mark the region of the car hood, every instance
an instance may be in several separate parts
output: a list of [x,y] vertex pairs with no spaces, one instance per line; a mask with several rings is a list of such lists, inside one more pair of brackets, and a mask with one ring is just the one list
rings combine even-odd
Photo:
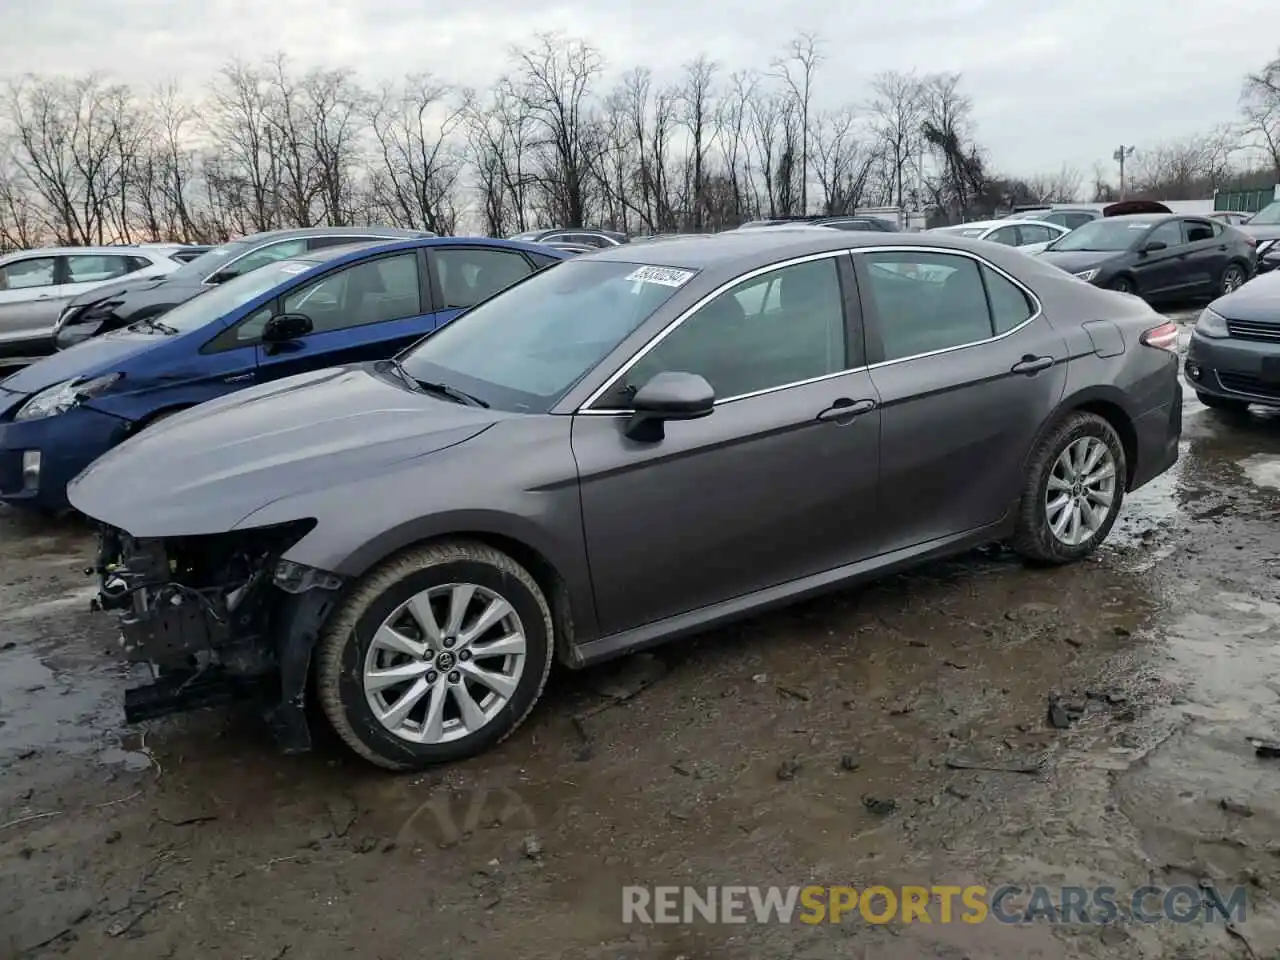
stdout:
[[1119,252],[1091,251],[1068,251],[1046,250],[1038,255],[1039,259],[1052,264],[1070,273],[1076,273],[1099,267],[1121,255]]
[[96,287],[77,296],[68,301],[68,306],[73,307],[89,305],[103,300],[137,291],[150,290],[162,285],[176,283],[167,277],[136,278],[126,278]]
[[115,372],[118,365],[151,349],[171,338],[153,333],[141,333],[125,329],[90,339],[31,364],[1,382],[6,390],[26,394],[33,394],[50,386],[76,377],[91,377]]
[[1211,310],[1228,319],[1244,321],[1268,322],[1280,325],[1280,272],[1273,271],[1255,277],[1231,293],[1212,302],[1209,306]]
[[68,500],[80,512],[139,537],[184,536],[226,532],[272,501],[386,472],[428,454],[473,438],[505,415],[411,391],[378,363],[324,369],[253,388],[190,409],[153,425],[97,460],[68,485]]

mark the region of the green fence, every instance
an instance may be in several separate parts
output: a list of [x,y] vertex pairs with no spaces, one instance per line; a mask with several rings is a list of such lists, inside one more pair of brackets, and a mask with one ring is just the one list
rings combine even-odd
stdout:
[[1280,198],[1280,187],[1268,187],[1245,190],[1223,191],[1215,191],[1214,200],[1214,209],[1220,211],[1256,212],[1275,200]]

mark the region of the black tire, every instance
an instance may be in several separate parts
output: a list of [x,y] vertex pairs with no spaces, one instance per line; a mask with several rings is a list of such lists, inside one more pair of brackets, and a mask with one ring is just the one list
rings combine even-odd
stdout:
[[1240,264],[1232,262],[1224,269],[1219,286],[1219,291],[1221,295],[1229,294],[1247,281],[1247,275],[1245,270]]
[[1134,282],[1126,277],[1118,277],[1109,283],[1109,289],[1117,292],[1137,295],[1137,291]]
[[1235,414],[1244,414],[1248,408],[1247,402],[1213,395],[1196,391],[1196,396],[1206,407]]
[[[508,737],[530,713],[545,686],[553,658],[554,630],[549,605],[533,577],[509,556],[487,545],[471,541],[447,541],[412,549],[387,561],[364,576],[324,626],[317,650],[316,687],[323,712],[341,739],[361,757],[387,770],[406,771],[461,760],[488,750]],[[361,678],[365,658],[374,632],[395,609],[421,591],[449,583],[470,583],[492,590],[508,602],[519,616],[526,640],[525,663],[514,692],[496,716],[478,730],[449,742],[422,745],[396,736],[377,719],[366,698]]]
[[[1078,561],[1092,553],[1107,537],[1121,508],[1126,485],[1127,465],[1124,447],[1114,428],[1103,418],[1090,412],[1078,411],[1070,414],[1041,440],[1031,457],[1021,498],[1015,532],[1010,544],[1025,560],[1044,565],[1059,565]],[[1107,515],[1092,537],[1079,545],[1066,545],[1053,534],[1046,513],[1046,494],[1055,462],[1068,446],[1085,437],[1096,437],[1106,445],[1114,461],[1116,470],[1115,494]]]

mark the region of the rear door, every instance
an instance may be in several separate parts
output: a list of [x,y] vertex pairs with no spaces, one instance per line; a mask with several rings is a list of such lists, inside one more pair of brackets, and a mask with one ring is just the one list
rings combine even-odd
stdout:
[[1040,312],[1036,299],[1008,276],[976,256],[911,249],[854,253],[863,300],[870,373],[881,402],[880,505],[878,516],[886,552],[983,528],[1004,518],[1021,491],[1026,458],[1040,429],[1062,397],[1065,386],[1067,347]]
[[1184,276],[1188,294],[1208,294],[1216,290],[1230,258],[1230,253],[1222,224],[1206,219],[1185,219],[1183,223],[1186,251],[1184,263]]
[[18,345],[50,335],[65,298],[62,294],[61,283],[65,275],[65,265],[59,256],[33,256],[13,261],[0,268],[0,351],[7,346],[18,350]]
[[[234,328],[237,341],[256,343],[258,376],[263,382],[333,365],[388,358],[432,330],[434,313],[421,250],[402,250],[339,267],[287,293]],[[312,332],[289,343],[261,344],[261,332],[270,316],[276,313],[305,314],[312,322]]]
[[470,247],[459,244],[427,248],[428,274],[434,300],[441,307],[435,318],[435,326],[448,322],[464,310],[514,284],[540,267],[521,252],[490,247]]

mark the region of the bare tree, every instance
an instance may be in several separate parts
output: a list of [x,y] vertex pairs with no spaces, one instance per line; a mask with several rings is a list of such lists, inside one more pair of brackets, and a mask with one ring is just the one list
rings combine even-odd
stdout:
[[550,218],[565,226],[582,226],[588,213],[590,174],[601,144],[591,113],[590,88],[604,67],[600,54],[584,41],[551,34],[539,34],[534,45],[512,51],[516,74],[509,80],[535,131],[531,145],[540,157],[539,170],[535,173]]
[[1137,152],[1133,164],[1132,182],[1134,195],[1168,200],[1198,199],[1212,193],[1213,188],[1225,181],[1231,170],[1231,158],[1237,147],[1228,130],[1221,129],[1156,145]]
[[707,200],[705,187],[707,155],[714,132],[715,115],[712,100],[712,85],[718,65],[702,54],[684,66],[685,78],[680,97],[683,109],[681,119],[689,133],[688,165],[691,173],[691,181],[688,185],[690,227],[695,230],[701,230],[705,224]]
[[1254,138],[1257,144],[1265,153],[1277,177],[1280,178],[1280,55],[1257,73],[1246,76],[1240,100],[1241,112],[1245,121],[1245,134]]
[[823,193],[822,212],[828,215],[853,214],[862,201],[875,159],[871,151],[860,141],[856,113],[852,107],[845,107],[831,113],[820,116],[815,124],[814,141],[816,157],[815,172]]
[[279,198],[283,174],[279,156],[282,150],[278,134],[279,125],[269,74],[236,60],[227,65],[213,85],[204,111],[209,135],[220,145],[217,161],[208,168],[211,190],[222,193],[239,232],[268,231],[282,223]]
[[1025,179],[1028,191],[1032,195],[1035,202],[1046,203],[1065,203],[1078,201],[1082,195],[1083,177],[1078,169],[1064,164],[1056,173],[1036,175]]
[[799,140],[798,176],[800,213],[808,213],[808,184],[810,165],[810,126],[811,94],[814,75],[824,58],[819,48],[821,43],[815,34],[803,33],[790,42],[785,56],[774,61],[774,69],[791,99],[798,114]]
[[915,74],[889,71],[876,75],[871,82],[873,97],[870,107],[873,125],[880,143],[880,149],[885,161],[892,192],[891,202],[903,209],[906,205],[906,173],[917,160],[921,145],[921,131],[925,108],[925,100],[921,81]]
[[[425,229],[445,235],[454,231],[458,214],[456,192],[462,173],[463,155],[452,140],[468,116],[468,103],[455,90],[426,74],[407,78],[403,86],[385,86],[371,104],[368,118],[377,146],[379,162],[373,184],[373,199],[376,209],[384,211],[393,224],[410,229]],[[494,165],[488,173],[500,183],[501,165]],[[472,124],[471,131],[473,138],[481,129]],[[496,216],[501,207],[500,201],[496,209],[488,211]],[[493,226],[501,226],[501,217]]]

